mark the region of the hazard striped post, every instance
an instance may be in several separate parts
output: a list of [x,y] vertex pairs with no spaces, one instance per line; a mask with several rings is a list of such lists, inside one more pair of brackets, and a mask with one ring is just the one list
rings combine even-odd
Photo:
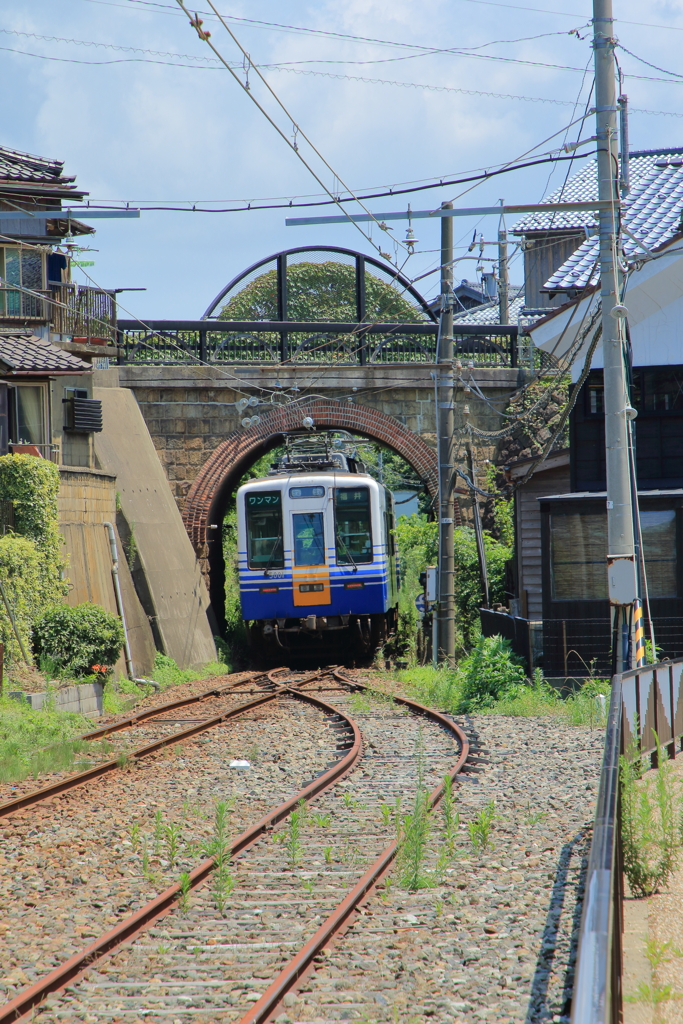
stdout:
[[636,667],[643,667],[646,663],[646,655],[643,614],[643,605],[641,599],[637,599],[634,603],[634,622],[635,644],[635,661]]

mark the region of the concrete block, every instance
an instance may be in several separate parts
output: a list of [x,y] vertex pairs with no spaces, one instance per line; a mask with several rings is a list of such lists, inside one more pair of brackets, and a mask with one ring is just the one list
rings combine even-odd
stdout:
[[36,693],[28,693],[21,691],[14,691],[9,694],[10,698],[27,703],[34,709],[38,710],[42,708],[46,702],[51,701],[57,710],[77,713],[93,718],[103,714],[103,683],[95,683],[82,684]]

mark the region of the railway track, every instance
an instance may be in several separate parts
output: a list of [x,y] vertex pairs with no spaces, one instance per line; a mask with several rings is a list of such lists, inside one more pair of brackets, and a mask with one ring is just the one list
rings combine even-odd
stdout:
[[[171,731],[190,703],[178,702],[126,727],[160,732],[131,755],[138,776],[144,763],[159,763],[159,750],[194,744],[202,733],[225,744],[240,723],[245,730],[267,714],[269,746],[277,748],[276,724],[281,739],[294,722],[298,743],[310,732],[308,751],[298,773],[315,777],[279,803],[270,771],[270,810],[231,841],[229,878],[212,857],[188,867],[182,882],[175,882],[14,996],[0,1011],[1,1023],[22,1019],[30,1012],[40,1021],[89,1020],[184,1022],[240,1021],[244,1024],[272,1019],[355,919],[364,900],[382,883],[396,855],[396,815],[410,808],[417,786],[430,791],[430,805],[439,802],[444,774],[456,775],[466,763],[469,743],[463,732],[448,720],[409,701],[388,701],[365,695],[360,683],[337,672],[305,674],[284,680],[280,673],[242,681],[234,687],[202,697],[202,721],[183,722],[184,729]],[[253,790],[248,811],[237,803],[233,811],[235,830],[263,807],[263,795]],[[343,1019],[350,1009],[346,998],[343,1005],[327,1007]],[[146,855],[138,851],[129,856],[138,872]],[[203,821],[199,829],[211,844],[210,823]],[[48,797],[44,789],[42,798],[29,801],[37,811]],[[217,875],[228,894],[217,895]],[[245,701],[244,688],[260,691]],[[366,747],[362,759],[361,724]]]

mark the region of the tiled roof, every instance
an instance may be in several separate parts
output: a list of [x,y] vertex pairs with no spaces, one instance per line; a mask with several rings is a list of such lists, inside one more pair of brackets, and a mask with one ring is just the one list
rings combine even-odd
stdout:
[[75,188],[75,176],[63,176],[63,161],[53,160],[16,151],[0,146],[0,185],[21,190],[21,185],[34,186],[26,191],[37,189],[40,194],[50,193],[65,194],[73,199],[80,198],[86,194]]
[[[530,213],[515,224],[512,234],[519,235],[548,230],[580,230],[585,227],[591,229],[597,226],[595,213],[578,211],[561,213],[549,211],[548,213]],[[666,150],[644,151],[631,152],[629,159],[629,175],[632,194],[645,181],[658,174],[662,164],[673,166],[680,163],[683,157],[683,148],[673,148]],[[545,198],[541,203],[576,202],[589,201],[597,198],[598,193],[597,174],[597,160],[592,160],[573,176],[562,186]]]
[[[467,311],[454,316],[454,325],[457,329],[458,324],[500,324],[499,305],[498,299],[481,304]],[[510,299],[509,307],[510,323],[516,323],[524,305],[524,297],[521,295]]]
[[[649,249],[660,247],[680,232],[682,225],[683,201],[683,159],[678,156],[660,157],[623,200],[622,224]],[[597,266],[599,242],[597,234],[592,234],[545,283],[544,290],[558,291],[581,289],[590,284],[597,284],[599,277]],[[628,258],[644,252],[625,232],[622,237],[622,248]]]
[[49,342],[34,335],[29,331],[9,331],[0,331],[0,363],[10,370],[21,372],[69,372],[78,373],[93,370],[90,364],[74,355],[57,347]]

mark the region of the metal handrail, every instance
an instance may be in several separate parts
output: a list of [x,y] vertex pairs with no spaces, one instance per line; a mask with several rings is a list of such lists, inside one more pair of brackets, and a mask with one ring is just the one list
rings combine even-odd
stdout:
[[619,760],[621,743],[622,689],[621,675],[615,675],[613,679],[595,820],[585,887],[584,903],[579,936],[579,943],[571,1017],[572,1024],[616,1024],[619,1018],[621,998],[615,999],[613,989],[614,963],[616,956],[621,962],[621,913],[616,911],[615,891],[621,893],[620,879],[616,879],[618,806],[619,800]]
[[683,658],[638,668],[613,677],[597,805],[586,882],[571,1014],[571,1024],[620,1024],[623,1009],[622,976],[623,885],[620,813],[619,760],[622,753],[636,759],[650,754],[654,767],[659,751],[673,758],[683,733]]

